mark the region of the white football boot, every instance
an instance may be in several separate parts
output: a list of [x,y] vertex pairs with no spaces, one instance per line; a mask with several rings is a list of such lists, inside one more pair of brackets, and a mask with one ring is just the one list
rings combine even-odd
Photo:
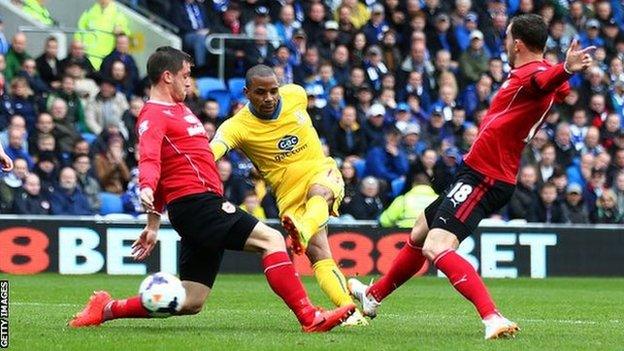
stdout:
[[517,324],[509,320],[501,315],[497,313],[483,319],[482,322],[485,326],[485,339],[487,340],[510,337],[514,337],[520,329]]
[[368,317],[372,319],[376,317],[378,308],[381,304],[372,297],[367,295],[367,291],[370,285],[365,285],[355,278],[348,279],[348,288],[351,293],[355,298],[361,302],[363,315]]

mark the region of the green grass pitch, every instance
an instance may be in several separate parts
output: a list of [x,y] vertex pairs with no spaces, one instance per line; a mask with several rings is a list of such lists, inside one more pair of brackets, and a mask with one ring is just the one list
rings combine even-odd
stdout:
[[[61,276],[53,273],[34,276],[0,276],[10,281],[10,350],[302,350],[588,350],[624,350],[624,279],[604,279],[486,280],[499,307],[506,316],[518,322],[522,329],[517,339],[484,341],[482,326],[472,306],[453,290],[444,278],[414,278],[384,302],[379,315],[368,327],[338,328],[327,334],[308,335],[301,333],[293,315],[270,290],[262,275],[222,275],[217,278],[215,289],[200,315],[165,319],[117,320],[96,328],[73,330],[66,326],[67,319],[79,310],[93,290],[106,289],[116,298],[135,294],[142,278],[137,276]],[[304,278],[305,283],[313,301],[326,307],[331,305],[311,278]]]

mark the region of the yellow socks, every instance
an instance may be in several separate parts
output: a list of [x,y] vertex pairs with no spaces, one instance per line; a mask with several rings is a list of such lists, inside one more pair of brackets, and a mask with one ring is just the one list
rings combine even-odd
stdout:
[[322,290],[336,306],[344,306],[353,303],[353,301],[348,291],[346,280],[344,276],[332,258],[317,261],[313,266],[315,276]]

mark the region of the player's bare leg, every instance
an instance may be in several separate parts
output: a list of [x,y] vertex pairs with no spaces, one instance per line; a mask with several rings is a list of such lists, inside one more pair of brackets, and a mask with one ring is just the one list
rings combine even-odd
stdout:
[[262,261],[267,281],[275,293],[281,297],[288,306],[295,314],[305,332],[321,332],[328,331],[348,318],[355,310],[355,304],[349,304],[330,311],[323,311],[312,304],[302,284],[286,251],[284,239],[279,232],[259,222],[252,232],[245,245],[245,250],[258,252],[262,254]]
[[353,296],[361,302],[364,315],[374,318],[377,314],[377,310],[383,299],[408,280],[419,271],[428,267],[427,260],[422,252],[422,246],[425,241],[429,230],[425,216],[421,214],[412,229],[409,240],[394,259],[390,269],[383,277],[373,284],[366,285],[354,278],[349,279],[348,284],[349,289]]
[[499,313],[488,291],[481,278],[472,265],[454,251],[460,245],[457,237],[452,233],[444,229],[434,228],[429,233],[426,239],[422,250],[425,256],[441,271],[445,274],[455,289],[473,304],[480,315],[485,326],[485,339],[492,339],[513,336],[519,331],[517,324],[508,320]]

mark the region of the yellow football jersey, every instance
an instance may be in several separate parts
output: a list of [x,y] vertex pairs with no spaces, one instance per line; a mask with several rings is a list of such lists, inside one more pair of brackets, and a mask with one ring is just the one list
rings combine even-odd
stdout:
[[[317,133],[307,112],[307,95],[304,89],[298,85],[290,84],[279,88],[281,98],[279,115],[274,119],[262,119],[255,116],[247,105],[219,127],[212,142],[215,159],[222,157],[224,153],[232,149],[238,149],[244,152],[260,172],[264,178],[273,188],[278,198],[283,196],[301,180],[308,175],[313,175],[315,169],[324,164],[326,159]],[[217,147],[217,142],[225,145],[226,149]]]

